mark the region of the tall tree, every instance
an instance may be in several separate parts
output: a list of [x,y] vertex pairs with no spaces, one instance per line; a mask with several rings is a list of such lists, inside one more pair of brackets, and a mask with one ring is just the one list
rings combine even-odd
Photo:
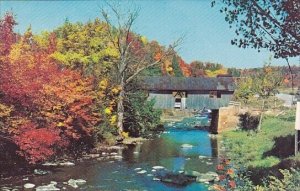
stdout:
[[176,77],[183,77],[183,73],[181,69],[179,64],[179,60],[177,56],[175,55],[174,54],[172,61],[172,66],[175,78]]
[[[225,13],[225,19],[230,25],[230,27],[235,26],[236,28],[235,32],[237,36],[236,38],[232,40],[232,44],[236,45],[243,48],[250,47],[260,50],[262,48],[267,49],[274,53],[276,57],[285,58],[299,56],[300,54],[300,0],[263,0],[259,1],[255,0],[246,0],[242,1],[238,0],[221,0],[222,2],[220,11]],[[214,6],[216,1],[212,0],[212,5]]]
[[[161,64],[166,58],[174,53],[174,48],[178,45],[178,41],[171,45],[165,50],[157,50],[154,52],[145,51],[147,48],[147,46],[142,46],[137,49],[135,48],[136,44],[135,40],[132,36],[132,28],[134,23],[138,16],[138,9],[128,11],[125,15],[117,6],[108,4],[112,14],[108,14],[106,10],[102,9],[102,15],[109,27],[108,32],[111,42],[118,51],[119,56],[114,65],[114,73],[116,81],[120,88],[118,99],[117,108],[118,120],[117,125],[120,135],[123,131],[124,115],[124,101],[126,94],[126,86],[136,78],[143,71],[148,68]],[[114,27],[113,23],[117,23]]]
[[8,54],[13,43],[16,42],[17,35],[13,30],[15,25],[17,24],[12,13],[7,12],[2,20],[1,18],[0,21],[0,56],[2,56]]

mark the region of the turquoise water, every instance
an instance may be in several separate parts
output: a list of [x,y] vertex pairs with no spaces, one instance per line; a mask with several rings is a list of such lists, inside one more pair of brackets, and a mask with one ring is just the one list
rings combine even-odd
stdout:
[[[195,191],[208,190],[208,184],[192,183],[186,186],[177,186],[163,183],[154,179],[152,169],[153,166],[163,166],[169,171],[177,172],[182,170],[189,171],[196,171],[203,173],[210,171],[215,171],[215,167],[218,161],[217,142],[209,137],[209,132],[193,128],[189,125],[190,121],[187,122],[182,122],[169,125],[167,129],[158,137],[140,144],[124,149],[114,151],[124,158],[118,160],[112,159],[100,161],[94,160],[89,160],[81,162],[77,162],[75,166],[70,167],[58,168],[52,170],[50,174],[43,176],[35,176],[29,178],[29,182],[36,184],[36,185],[47,184],[51,181],[56,181],[61,183],[72,178],[77,179],[79,178],[87,180],[87,184],[80,186],[81,190],[99,190],[103,191],[110,190],[137,190],[160,191]],[[182,144],[189,144],[193,146],[192,148],[181,148]],[[148,171],[143,174],[137,174],[142,170]],[[136,168],[142,168],[137,171]],[[22,180],[19,183],[23,184]]]
[[[122,151],[123,160],[113,163],[109,162],[98,164],[97,168],[98,170],[95,169],[95,176],[89,177],[89,183],[91,187],[98,188],[102,190],[137,190],[188,191],[194,191],[208,190],[209,185],[198,183],[193,183],[186,186],[178,186],[167,184],[153,180],[152,171],[151,172],[153,166],[162,166],[171,171],[177,172],[181,170],[192,171],[196,171],[203,173],[210,171],[215,171],[215,167],[217,163],[217,144],[215,140],[211,140],[207,131],[191,128],[184,123],[180,122],[179,124],[173,124],[176,128],[169,127],[161,136],[152,140],[144,142],[143,144],[131,147]],[[138,174],[135,168],[140,168],[147,171],[145,174]],[[192,148],[182,148],[181,144],[189,144],[193,146]],[[199,156],[206,156],[206,159],[200,159]]]

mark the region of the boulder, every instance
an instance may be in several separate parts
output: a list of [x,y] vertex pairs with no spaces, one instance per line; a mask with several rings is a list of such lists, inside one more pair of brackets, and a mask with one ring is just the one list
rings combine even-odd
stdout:
[[35,187],[35,185],[31,183],[26,183],[25,185],[24,183],[24,188],[27,189],[31,189]]
[[211,174],[205,174],[207,173],[200,175],[202,176],[197,176],[196,178],[196,182],[200,182],[203,183],[208,182],[212,182],[217,178],[215,176]]
[[68,181],[68,185],[74,188],[78,188],[80,184],[81,185],[82,185],[86,183],[86,180],[80,179],[71,179]]
[[173,184],[181,186],[186,186],[186,185],[195,181],[195,178],[193,177],[182,174],[175,173],[171,172],[168,172],[163,175],[158,175],[157,178],[161,180],[159,181],[166,183]]
[[47,185],[42,186],[38,186],[36,189],[36,191],[59,191],[60,189],[56,187],[56,185],[57,183],[53,181],[51,181],[51,183]]

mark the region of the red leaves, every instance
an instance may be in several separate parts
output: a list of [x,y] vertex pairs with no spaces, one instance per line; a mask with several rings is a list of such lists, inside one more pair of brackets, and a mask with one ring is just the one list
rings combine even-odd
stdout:
[[35,123],[29,122],[19,127],[20,133],[13,136],[14,141],[18,145],[20,149],[19,154],[27,159],[30,163],[34,163],[42,161],[47,159],[52,156],[55,152],[55,148],[63,147],[67,146],[68,142],[60,137],[60,132],[58,129],[48,128],[39,128]]
[[16,24],[17,24],[12,13],[6,13],[3,19],[0,19],[0,56],[2,55],[6,55],[8,54],[13,43],[15,43],[17,35],[13,32],[13,29]]
[[[60,67],[51,59],[51,54],[56,50],[56,38],[54,34],[50,35],[48,48],[40,47],[35,41],[29,29],[22,38],[20,42],[13,44],[11,40],[0,31],[0,38],[8,38],[7,43],[13,45],[8,48],[4,46],[7,51],[5,55],[0,54],[1,60],[5,60],[0,67],[0,90],[3,95],[0,101],[6,105],[12,105],[15,109],[11,114],[10,120],[5,121],[7,129],[5,133],[9,135],[19,147],[19,154],[23,156],[31,163],[40,162],[47,159],[56,153],[57,149],[61,150],[66,148],[70,142],[75,142],[91,135],[93,128],[99,119],[93,114],[94,93],[93,88],[93,79],[84,77],[80,72]],[[15,24],[8,14],[6,23]],[[3,29],[3,20],[0,25]],[[3,48],[3,44],[0,44],[0,48]]]
[[186,77],[190,77],[191,75],[191,70],[188,64],[185,63],[184,60],[183,61],[180,57],[179,59],[179,65],[184,76]]

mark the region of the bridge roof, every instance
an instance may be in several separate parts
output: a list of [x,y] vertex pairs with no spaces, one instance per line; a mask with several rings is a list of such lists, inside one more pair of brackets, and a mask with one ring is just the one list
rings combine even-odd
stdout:
[[207,77],[176,77],[164,76],[162,77],[146,77],[141,80],[143,89],[152,90],[169,90],[190,91],[198,91],[205,90],[218,91],[216,90],[223,91],[234,91],[235,87],[234,77],[215,77],[211,78]]

